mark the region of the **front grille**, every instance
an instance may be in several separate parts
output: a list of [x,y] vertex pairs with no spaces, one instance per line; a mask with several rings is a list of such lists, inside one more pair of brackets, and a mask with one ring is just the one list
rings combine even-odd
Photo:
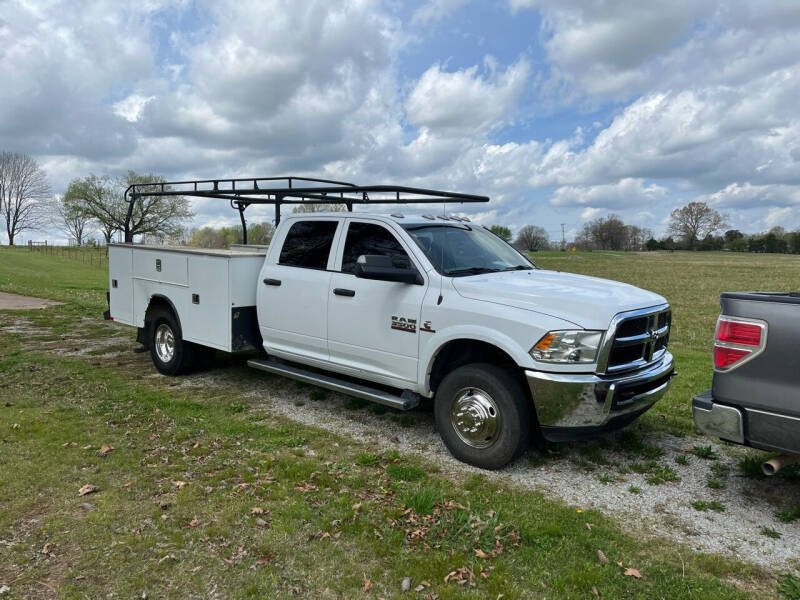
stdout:
[[671,311],[668,307],[643,314],[639,311],[626,318],[625,316],[618,322],[608,352],[605,372],[612,373],[635,369],[656,361],[662,357],[666,351],[668,343],[671,324]]

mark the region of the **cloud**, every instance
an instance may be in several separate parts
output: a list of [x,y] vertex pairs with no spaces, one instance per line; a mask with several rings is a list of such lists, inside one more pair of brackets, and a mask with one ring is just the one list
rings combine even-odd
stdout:
[[424,26],[436,21],[443,19],[467,4],[471,0],[429,0],[414,11],[411,20],[412,25]]
[[155,96],[144,96],[137,94],[132,94],[126,98],[113,104],[113,112],[119,116],[130,122],[135,122],[139,120],[147,103],[155,99]]
[[[699,198],[730,214],[740,228],[782,221],[796,226],[800,165],[800,13],[793,2],[727,4],[709,0],[690,3],[613,1],[592,4],[570,0],[510,0],[505,13],[465,0],[429,0],[410,10],[372,0],[301,3],[288,0],[196,2],[139,2],[43,0],[35,3],[6,1],[0,23],[0,80],[14,84],[0,87],[0,148],[34,154],[46,169],[57,192],[72,178],[92,172],[114,175],[131,168],[176,178],[296,173],[369,183],[391,182],[457,189],[492,195],[491,207],[462,207],[488,222],[542,224],[559,234],[561,222],[578,231],[581,221],[615,211],[624,219],[658,228],[673,207]],[[487,36],[485,50],[461,46],[466,35],[480,35],[504,15],[514,26],[529,18],[531,38]],[[227,219],[226,209],[213,204],[198,212],[204,220]],[[429,26],[459,11],[459,31]]]
[[[524,61],[519,61],[500,73],[494,72],[480,73],[477,66],[451,72],[443,71],[440,64],[435,64],[422,74],[405,102],[407,118],[412,125],[446,134],[467,135],[486,131],[507,122],[513,113],[529,74],[529,64]],[[491,68],[494,62],[486,60],[486,66]]]
[[800,186],[780,185],[752,185],[749,181],[742,184],[733,183],[714,193],[699,196],[698,200],[720,209],[746,207],[757,205],[768,206],[774,208],[788,208],[800,205]]
[[549,203],[554,206],[579,206],[600,207],[605,209],[634,208],[649,207],[667,197],[667,189],[654,183],[646,187],[643,180],[639,179],[625,178],[616,183],[593,186],[566,186],[558,188],[551,197]]

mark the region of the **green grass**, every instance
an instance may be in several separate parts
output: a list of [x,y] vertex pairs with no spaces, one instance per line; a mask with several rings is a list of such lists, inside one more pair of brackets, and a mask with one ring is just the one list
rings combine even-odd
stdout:
[[792,523],[796,521],[800,520],[800,504],[795,504],[795,505],[779,511],[776,514],[776,518],[780,521],[784,523]]
[[649,461],[646,463],[634,463],[630,465],[630,469],[635,472],[646,475],[645,480],[649,485],[660,485],[669,482],[679,482],[680,478],[672,467],[653,461]]
[[787,574],[781,578],[778,589],[783,596],[789,600],[800,600],[800,578]]
[[725,505],[718,501],[692,501],[692,507],[696,510],[703,512],[710,510],[717,512],[725,512]]
[[[776,586],[768,573],[738,562],[693,552],[659,539],[660,553],[652,553],[652,541],[625,533],[613,519],[587,506],[581,510],[482,475],[463,476],[441,472],[433,465],[398,452],[376,453],[375,448],[270,415],[243,385],[154,377],[146,356],[127,353],[109,362],[94,356],[66,357],[42,350],[37,341],[77,333],[85,340],[106,338],[112,327],[97,320],[105,306],[106,275],[101,270],[71,260],[0,248],[0,290],[40,296],[67,303],[44,311],[0,314],[0,325],[22,315],[41,331],[40,336],[0,333],[0,391],[14,406],[0,405],[0,475],[0,506],[0,584],[11,582],[8,597],[121,597],[180,598],[213,594],[229,598],[294,597],[401,597],[400,582],[404,577],[432,583],[424,592],[447,598],[593,597],[593,587],[604,597],[739,598],[774,595]],[[708,348],[693,347],[689,330],[675,329],[681,381],[690,380],[680,399],[672,394],[644,419],[637,433],[624,433],[619,440],[626,453],[643,461],[641,471],[661,483],[677,478],[673,470],[657,462],[661,449],[645,441],[648,431],[691,432],[687,389],[702,390],[701,377],[708,375]],[[654,258],[578,256],[571,261],[599,274],[616,265],[616,279],[656,275],[636,263]],[[660,283],[679,286],[689,260],[678,255]],[[473,587],[443,580],[454,570],[472,574]],[[690,317],[685,297],[674,307],[686,306],[686,319],[714,318],[715,306]],[[226,369],[238,369],[242,379],[256,376],[236,362],[220,358]],[[289,390],[292,383],[260,375],[263,385]],[[623,576],[616,563],[641,570],[642,580]],[[763,263],[748,266],[758,282],[768,276]],[[586,451],[586,464],[606,465],[602,455]],[[90,482],[100,491],[80,498],[77,489]],[[414,425],[414,415],[391,415],[393,419]],[[612,562],[604,567],[596,559],[600,548]],[[115,447],[104,459],[96,451],[104,444]],[[679,363],[694,351],[696,360],[684,369]],[[797,277],[783,262],[779,277]],[[746,582],[746,592],[727,585],[727,581]],[[369,593],[363,591],[365,577],[374,584]]]
[[693,447],[693,454],[698,457],[703,459],[710,460],[715,460],[719,457],[716,452],[712,446],[699,446],[697,445]]

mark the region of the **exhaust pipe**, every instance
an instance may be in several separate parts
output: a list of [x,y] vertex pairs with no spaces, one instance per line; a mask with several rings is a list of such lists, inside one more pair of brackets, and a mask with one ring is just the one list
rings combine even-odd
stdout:
[[784,467],[790,465],[800,462],[800,455],[793,455],[783,454],[762,463],[762,472],[767,476],[773,476]]

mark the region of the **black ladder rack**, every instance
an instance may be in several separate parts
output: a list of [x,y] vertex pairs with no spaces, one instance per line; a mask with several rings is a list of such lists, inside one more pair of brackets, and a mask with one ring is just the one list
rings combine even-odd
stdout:
[[354,204],[430,204],[448,202],[489,202],[489,197],[485,196],[395,185],[382,185],[360,186],[345,182],[324,179],[288,176],[276,177],[198,180],[133,184],[126,189],[125,196],[128,206],[124,230],[126,242],[132,242],[133,235],[130,228],[135,203],[137,199],[147,197],[185,196],[228,200],[231,206],[239,212],[243,234],[243,243],[247,245],[247,227],[244,213],[247,207],[254,204],[272,204],[275,208],[275,225],[280,223],[280,207],[284,205],[344,203],[351,212]]

